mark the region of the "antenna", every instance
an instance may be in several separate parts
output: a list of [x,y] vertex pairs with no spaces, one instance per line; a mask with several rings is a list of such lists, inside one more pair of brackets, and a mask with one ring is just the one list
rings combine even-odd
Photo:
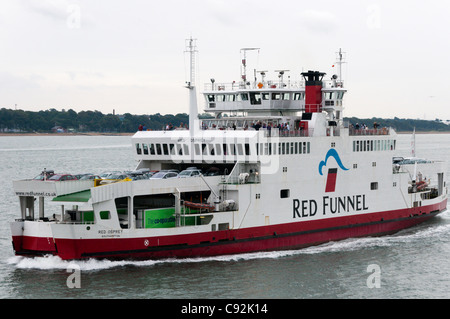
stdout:
[[187,88],[191,88],[195,87],[195,53],[199,51],[196,50],[196,42],[195,44],[196,39],[192,39],[192,36],[190,39],[186,39],[186,49],[185,53],[189,53],[190,55],[190,73],[189,82],[185,82],[187,83]]
[[190,54],[190,77],[189,81],[186,86],[189,90],[189,129],[191,136],[196,134],[199,125],[198,120],[198,110],[196,93],[195,82],[195,53],[197,52],[196,47],[195,40],[191,38],[186,40],[186,52]]
[[340,47],[339,52],[336,52],[336,55],[337,59],[336,64],[338,65],[339,69],[339,82],[338,82],[341,87],[343,87],[342,70],[342,64],[348,62],[344,62],[345,56],[343,56],[347,53],[341,51],[343,50]]
[[284,84],[283,81],[285,72],[289,72],[291,70],[275,70],[275,72],[278,72],[278,76],[280,80],[280,88],[282,88]]
[[243,51],[243,55],[241,69],[241,77],[244,82],[244,86],[247,81],[247,74],[246,65],[247,67],[246,55],[247,51],[259,50],[261,48],[243,48],[239,51],[242,53]]

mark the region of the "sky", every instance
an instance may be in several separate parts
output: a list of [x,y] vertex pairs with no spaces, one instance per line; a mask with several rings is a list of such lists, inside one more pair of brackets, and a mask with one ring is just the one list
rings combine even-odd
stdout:
[[446,98],[450,91],[450,42],[448,38],[450,27],[450,1],[321,0],[188,0],[1,0],[0,5],[0,107],[37,111],[51,108],[80,111],[97,110],[104,113],[161,114],[188,113],[188,91],[184,86],[188,78],[189,63],[184,41],[192,36],[197,42],[196,79],[198,91],[199,111],[203,112],[204,100],[200,94],[212,77],[219,83],[230,83],[240,79],[241,48],[256,47],[261,50],[249,52],[247,58],[250,67],[269,71],[267,78],[277,79],[275,70],[286,69],[292,81],[300,80],[302,71],[315,70],[326,72],[326,79],[337,73],[336,52],[340,49],[345,52],[344,79],[348,91],[345,101],[344,116],[393,118],[434,119],[450,120],[450,100]]

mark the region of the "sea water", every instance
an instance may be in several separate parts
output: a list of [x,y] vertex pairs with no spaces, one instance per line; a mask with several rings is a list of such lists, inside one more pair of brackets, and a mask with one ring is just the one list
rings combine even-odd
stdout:
[[[247,298],[253,299],[358,298],[450,298],[450,213],[445,213],[418,226],[385,237],[351,239],[298,250],[241,254],[237,255],[176,260],[172,259],[152,261],[125,261],[91,260],[71,262],[53,256],[34,258],[17,257],[13,255],[9,222],[19,217],[19,202],[12,190],[12,180],[35,177],[45,168],[56,172],[79,173],[85,172],[98,173],[109,170],[133,170],[138,163],[134,159],[130,136],[51,136],[9,136],[0,138],[0,298],[71,298],[189,299],[194,298],[208,299]],[[450,134],[416,134],[416,156],[432,159],[450,159]],[[411,135],[398,135],[396,155],[410,156]],[[78,287],[70,287],[70,278],[77,270],[79,275]],[[446,182],[450,180],[450,169],[447,169]]]

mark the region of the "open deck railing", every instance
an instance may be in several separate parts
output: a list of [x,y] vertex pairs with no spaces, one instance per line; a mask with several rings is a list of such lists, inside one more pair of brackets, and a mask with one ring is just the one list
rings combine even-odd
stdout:
[[349,128],[349,135],[352,136],[361,136],[380,135],[389,135],[390,133],[390,128],[382,127],[384,128],[368,129],[361,129]]

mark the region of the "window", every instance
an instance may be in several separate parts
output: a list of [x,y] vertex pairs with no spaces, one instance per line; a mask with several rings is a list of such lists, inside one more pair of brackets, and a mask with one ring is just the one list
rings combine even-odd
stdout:
[[247,101],[249,100],[248,95],[247,93],[244,93],[240,94],[240,97],[242,101]]
[[156,144],[156,147],[157,155],[162,155],[162,149],[160,144]]
[[100,214],[100,218],[103,220],[110,219],[110,211],[101,211]]
[[194,144],[195,154],[196,155],[200,155],[200,145],[198,144]]
[[257,105],[261,104],[261,95],[260,93],[250,92],[250,103],[253,105]]
[[242,144],[237,144],[238,155],[243,155],[243,148]]
[[141,145],[143,146],[143,153],[146,155],[150,154],[148,152],[148,145],[146,144]]
[[203,143],[202,146],[202,154],[207,155],[208,154],[206,148],[207,145]]
[[168,146],[167,144],[163,144],[163,147],[164,155],[169,155],[169,151]]
[[219,102],[224,102],[225,100],[225,95],[221,94],[216,96],[216,101]]
[[371,188],[371,190],[377,190],[378,188],[378,182],[372,182],[370,186]]
[[223,155],[221,153],[221,149],[220,144],[216,144],[215,147],[217,155],[220,155],[218,156]]
[[139,156],[142,152],[141,148],[139,143],[136,143],[136,149],[138,155],[139,153]]
[[280,198],[289,198],[290,196],[290,190],[288,189],[283,189],[281,190],[280,191]]
[[212,94],[208,94],[207,97],[207,101],[210,102],[215,102],[215,96]]
[[153,143],[151,144],[149,144],[150,149],[150,153],[151,155],[155,155],[155,148]]
[[269,100],[270,96],[269,93],[262,93],[262,100]]
[[303,98],[303,93],[294,93],[293,98],[293,100],[302,100]]
[[187,144],[183,144],[184,155],[189,155],[189,146]]
[[281,96],[281,94],[279,93],[272,93],[272,100],[280,100]]
[[233,94],[227,94],[226,97],[226,101],[230,102],[234,102],[235,100],[235,95]]
[[290,100],[290,93],[283,93],[283,100]]
[[256,199],[260,199],[260,194],[256,194]]

